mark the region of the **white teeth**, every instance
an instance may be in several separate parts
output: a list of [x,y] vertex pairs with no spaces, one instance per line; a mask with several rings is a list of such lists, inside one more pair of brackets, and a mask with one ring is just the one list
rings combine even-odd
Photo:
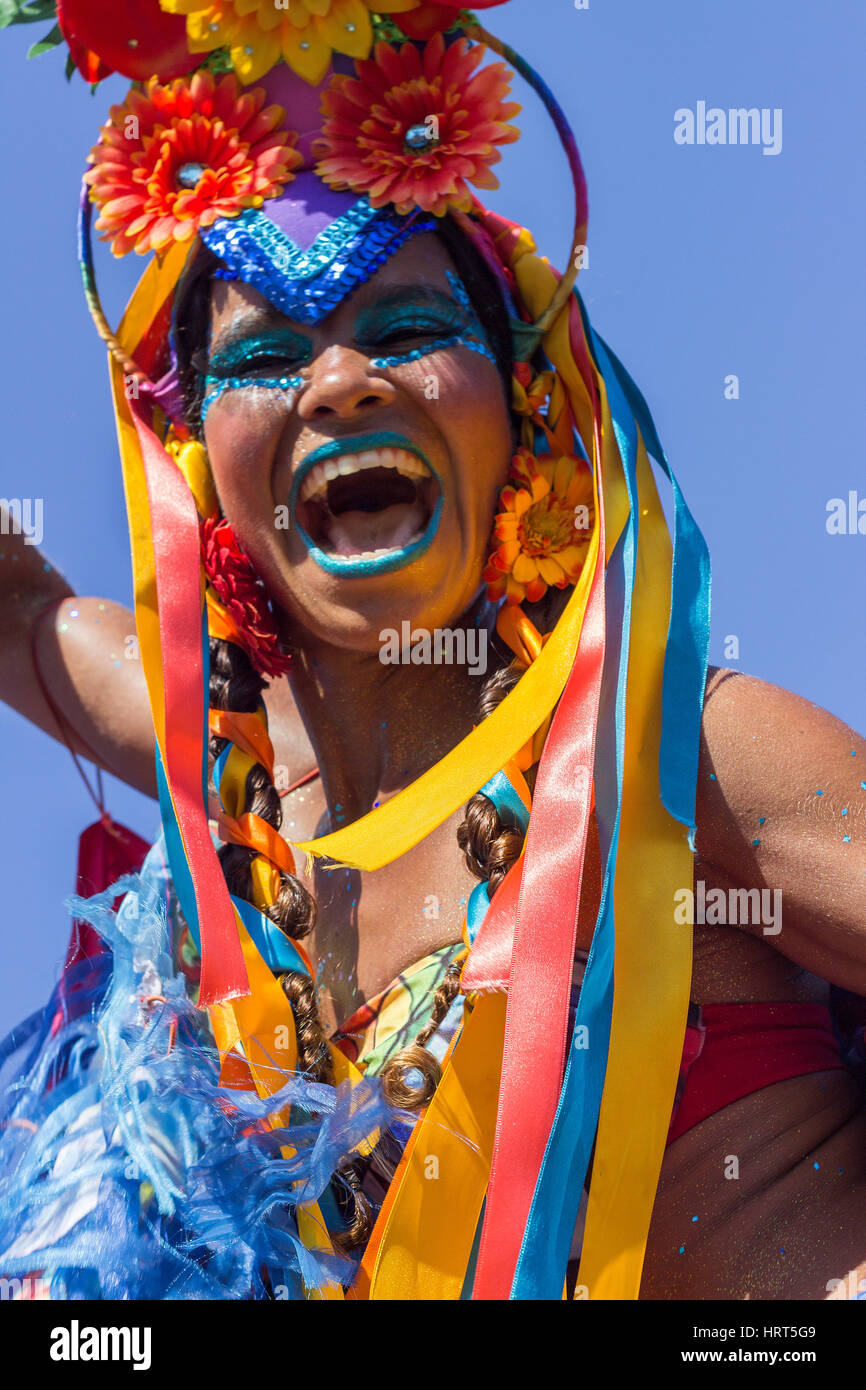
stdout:
[[349,454],[315,464],[303,482],[299,492],[299,500],[303,503],[324,490],[328,483],[339,476],[347,476],[365,469],[382,467],[395,469],[401,474],[412,479],[430,477],[430,471],[421,459],[405,450],[393,448],[366,451],[358,455]]
[[[332,557],[340,563],[351,565],[360,560],[371,560],[395,553],[395,547],[383,547],[375,550],[369,550],[357,553],[350,556],[343,556],[339,555]],[[420,530],[405,544],[410,545],[417,541],[424,532]]]

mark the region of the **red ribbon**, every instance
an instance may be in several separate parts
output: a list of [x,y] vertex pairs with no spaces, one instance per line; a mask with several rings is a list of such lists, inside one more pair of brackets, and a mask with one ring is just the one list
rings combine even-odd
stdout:
[[202,599],[199,521],[193,498],[180,472],[141,414],[142,403],[130,400],[132,416],[139,439],[147,486],[153,543],[165,701],[165,769],[187,855],[199,917],[202,965],[199,1003],[202,1008],[250,992],[232,903],[210,834],[202,792],[202,742],[205,719],[202,649]]

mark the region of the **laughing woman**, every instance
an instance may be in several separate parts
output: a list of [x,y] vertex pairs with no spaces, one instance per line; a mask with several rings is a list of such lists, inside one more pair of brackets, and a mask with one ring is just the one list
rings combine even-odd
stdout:
[[[492,188],[499,147],[517,138],[505,58],[544,99],[568,154],[577,198],[574,267],[586,232],[580,159],[560,108],[528,64],[450,3],[338,4],[294,7],[291,20],[244,5],[164,0],[151,34],[120,13],[110,52],[66,16],[70,52],[91,78],[102,60],[139,79],[103,128],[85,179],[80,240],[89,306],[108,346],[130,523],[141,665],[124,663],[122,695],[104,691],[104,653],[130,630],[123,610],[77,597],[22,543],[0,629],[3,697],[79,753],[159,798],[164,832],[137,873],[77,906],[77,948],[48,1008],[8,1039],[0,1137],[0,1270],[43,1277],[52,1296],[491,1299],[575,1298],[820,1298],[866,1268],[866,1125],[858,1076],[866,983],[866,867],[856,831],[866,800],[856,769],[866,744],[837,720],[783,690],[706,666],[709,574],[705,550],[632,378],[592,329],[570,274],[557,278],[524,230],[486,211],[469,187]],[[88,235],[93,208],[115,252],[156,253],[115,335],[98,306]],[[664,519],[649,455],[672,490],[673,538]],[[834,820],[842,810],[853,832],[843,845]]]

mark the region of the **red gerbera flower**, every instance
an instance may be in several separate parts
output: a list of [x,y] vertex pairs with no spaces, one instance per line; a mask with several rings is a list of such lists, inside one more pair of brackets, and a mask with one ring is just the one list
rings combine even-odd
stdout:
[[131,79],[145,80],[153,76],[165,81],[190,71],[200,60],[187,48],[185,22],[176,16],[163,13],[157,0],[57,0],[57,20],[77,68],[88,81],[96,83],[115,70]]
[[218,599],[236,625],[250,660],[260,674],[271,677],[282,676],[291,669],[291,659],[282,652],[276,622],[264,587],[250,559],[238,543],[228,522],[221,517],[211,517],[201,523],[202,555],[206,576]]
[[499,186],[489,167],[501,158],[496,146],[517,140],[520,131],[506,122],[520,111],[520,105],[505,101],[513,74],[500,62],[478,69],[487,50],[461,39],[447,47],[439,33],[420,51],[410,42],[398,49],[382,42],[376,46],[374,59],[356,62],[357,77],[337,76],[323,98],[323,136],[313,147],[320,160],[316,171],[331,187],[365,193],[374,209],[393,203],[401,215],[418,208],[442,216],[451,206],[466,211],[473,205],[468,183],[489,189]]
[[140,254],[165,249],[173,240],[186,241],[220,217],[234,217],[244,208],[261,206],[263,199],[279,195],[303,159],[294,147],[298,136],[284,128],[285,112],[278,106],[262,107],[266,96],[261,87],[244,93],[231,73],[217,83],[211,71],[204,70],[162,86],[153,78],[142,91],[132,89],[123,105],[112,108],[110,123],[102,128],[101,141],[90,153],[92,168],[86,175],[92,200],[102,211],[96,226],[118,257],[133,249]]
[[[390,16],[409,37],[420,39],[430,38],[435,32],[450,28],[457,20],[463,7],[463,0],[421,0],[419,6],[408,13],[401,13]],[[492,8],[506,2],[506,0],[474,0],[471,9],[476,10]]]

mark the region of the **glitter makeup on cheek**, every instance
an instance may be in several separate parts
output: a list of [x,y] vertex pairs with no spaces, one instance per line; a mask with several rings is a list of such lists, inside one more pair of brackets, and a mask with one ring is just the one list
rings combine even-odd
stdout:
[[496,360],[491,350],[486,344],[462,335],[454,335],[448,338],[437,339],[421,348],[414,349],[407,353],[384,357],[370,358],[370,365],[377,371],[409,364],[439,351],[459,346],[465,347],[484,356],[496,365]]
[[[245,336],[217,351],[208,361],[204,377],[205,392],[202,407],[202,424],[210,407],[227,391],[256,388],[290,393],[289,408],[294,404],[294,394],[304,386],[303,377],[296,375],[276,375],[281,365],[306,365],[312,360],[313,346],[311,339],[285,326],[253,336]],[[257,368],[264,374],[256,375]]]
[[289,409],[294,405],[294,395],[304,387],[304,379],[299,376],[270,379],[242,377],[221,378],[208,376],[204,379],[206,393],[202,404],[201,417],[203,425],[210,407],[227,391],[248,390],[260,390],[279,391],[286,395]]

